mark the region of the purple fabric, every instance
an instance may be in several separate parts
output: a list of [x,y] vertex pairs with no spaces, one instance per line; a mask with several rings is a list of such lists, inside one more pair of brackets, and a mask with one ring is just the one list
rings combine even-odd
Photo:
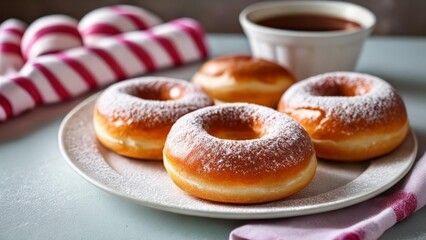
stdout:
[[362,239],[363,240],[376,239],[396,223],[401,221],[426,204],[426,152],[422,157],[417,160],[411,171],[402,181],[392,188],[379,196],[359,204],[347,208],[319,214],[275,220],[267,220],[262,222],[250,224],[237,228],[231,232],[230,239],[235,240],[253,240],[257,239],[268,240],[298,239],[307,240],[329,239],[342,240]]

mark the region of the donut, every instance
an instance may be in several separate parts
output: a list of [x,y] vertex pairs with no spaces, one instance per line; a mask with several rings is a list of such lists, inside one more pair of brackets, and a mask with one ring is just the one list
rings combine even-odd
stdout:
[[296,81],[293,75],[285,68],[273,62],[267,60],[244,55],[236,56],[224,56],[212,59],[203,64],[197,73],[194,74],[192,81],[199,86],[219,104],[222,103],[245,102],[258,104],[274,108],[276,107],[281,96],[286,89]]
[[117,83],[110,86],[102,93],[96,101],[93,120],[95,133],[99,142],[109,149],[121,155],[129,157],[141,159],[162,160],[162,151],[166,137],[171,127],[177,119],[186,114],[197,109],[212,105],[213,101],[198,87],[186,81],[177,79],[161,77],[142,77]]
[[204,108],[185,115],[174,124],[168,135],[163,152],[163,163],[170,177],[177,186],[191,195],[206,200],[225,203],[246,204],[266,202],[281,199],[291,195],[299,191],[311,182],[316,170],[317,162],[313,146],[308,134],[299,124],[290,118],[270,108],[254,104],[241,103],[223,104]]
[[379,78],[371,75],[351,72],[333,72],[311,77],[295,84],[284,93],[279,103],[278,110],[289,115],[303,126],[310,136],[315,147],[317,157],[340,161],[361,161],[377,157],[388,153],[397,147],[405,138],[409,130],[409,126],[406,109],[402,99],[391,85]]

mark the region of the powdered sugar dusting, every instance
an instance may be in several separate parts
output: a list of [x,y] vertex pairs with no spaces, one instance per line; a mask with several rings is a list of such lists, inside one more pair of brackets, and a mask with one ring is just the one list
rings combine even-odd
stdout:
[[[320,109],[325,114],[324,118],[332,118],[353,128],[360,128],[394,121],[398,118],[406,118],[406,114],[404,104],[401,98],[389,84],[382,79],[366,74],[347,72],[335,72],[316,76],[297,83],[290,87],[283,96],[282,100],[285,104],[286,108],[295,109],[311,109],[316,110]],[[367,89],[360,87],[355,91],[355,96],[331,96],[327,95],[328,88],[339,87],[343,85],[354,86],[359,84],[364,85],[368,85]],[[361,120],[364,124],[356,124]],[[403,113],[400,109],[404,109]]]
[[[151,128],[173,123],[179,118],[187,113],[203,107],[208,106],[213,104],[212,100],[200,89],[196,86],[186,81],[171,78],[159,77],[142,77],[117,83],[111,86],[102,93],[97,102],[97,108],[100,113],[106,116],[117,124],[130,124],[135,121],[140,121],[145,123],[143,127],[147,128]],[[160,92],[166,90],[170,90],[170,95],[176,95],[179,88],[183,92],[182,97],[172,100],[153,100],[143,99],[137,96],[139,91],[145,91]]]
[[[174,156],[180,160],[195,167],[200,174],[208,174],[212,172],[232,172],[233,174],[254,176],[258,174],[273,173],[293,166],[311,157],[313,153],[312,144],[307,134],[302,127],[290,118],[272,109],[252,104],[239,103],[237,104],[227,104],[200,109],[185,116],[178,120],[172,128],[167,138],[165,147],[171,156]],[[252,124],[259,121],[263,127],[264,134],[260,138],[245,140],[232,140],[216,138],[208,133],[208,129],[214,121],[221,121],[228,122],[237,121],[241,124]]]

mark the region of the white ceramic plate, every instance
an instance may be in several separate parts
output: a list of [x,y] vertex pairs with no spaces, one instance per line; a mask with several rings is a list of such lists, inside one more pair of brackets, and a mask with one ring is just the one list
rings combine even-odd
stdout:
[[318,169],[313,181],[307,188],[287,199],[263,204],[247,205],[232,205],[215,203],[198,199],[190,196],[176,187],[168,176],[160,161],[144,161],[131,159],[117,155],[103,147],[96,139],[92,125],[92,115],[94,103],[97,96],[93,96],[82,103],[69,113],[62,122],[59,133],[59,143],[62,153],[72,168],[85,179],[96,186],[106,191],[148,207],[184,214],[218,218],[247,219],[273,218],[303,215],[329,211],[352,205],[369,199],[388,189],[400,180],[409,170],[414,162],[417,150],[417,144],[415,136],[412,132],[399,147],[388,155],[364,163],[339,163],[328,161],[319,161]]

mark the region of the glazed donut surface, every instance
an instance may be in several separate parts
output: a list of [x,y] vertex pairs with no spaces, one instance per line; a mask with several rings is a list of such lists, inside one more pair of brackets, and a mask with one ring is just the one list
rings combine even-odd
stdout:
[[142,77],[117,83],[111,86],[104,91],[97,100],[94,112],[94,126],[97,137],[102,144],[108,148],[122,155],[135,158],[162,160],[162,149],[167,135],[172,125],[180,117],[190,112],[213,104],[213,101],[198,87],[186,81],[182,80],[160,77]]
[[192,80],[195,84],[199,85],[214,99],[216,103],[222,103],[243,102],[254,103],[270,107],[276,108],[278,102],[283,92],[296,81],[292,74],[285,68],[273,62],[266,60],[243,55],[237,56],[225,56],[216,58],[209,61],[202,65],[199,71],[194,75]]
[[201,109],[186,115],[177,121],[168,135],[163,153],[163,162],[169,175],[178,187],[196,197],[213,201],[229,203],[260,203],[284,198],[299,191],[311,181],[316,170],[317,163],[312,143],[306,131],[298,124],[290,118],[276,111],[269,108],[253,104],[237,103],[239,104],[225,104]]
[[371,75],[348,72],[333,72],[312,77],[297,83],[287,90],[280,100],[278,110],[289,115],[303,126],[309,134],[314,144],[317,156],[321,158],[343,161],[356,161],[370,159],[388,153],[398,146],[405,138],[409,130],[407,115],[403,100],[391,86],[383,80]]

